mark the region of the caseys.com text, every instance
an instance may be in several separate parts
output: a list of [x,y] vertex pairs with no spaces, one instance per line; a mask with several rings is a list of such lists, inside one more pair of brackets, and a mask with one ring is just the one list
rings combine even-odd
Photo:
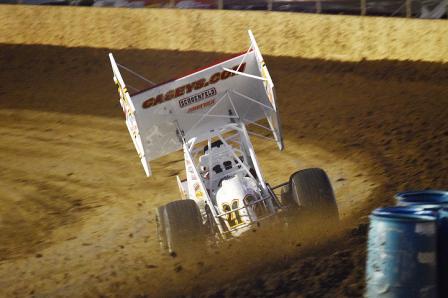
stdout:
[[[196,81],[186,84],[175,89],[170,90],[167,92],[148,99],[143,102],[142,107],[146,109],[157,105],[161,103],[166,102],[184,95],[190,93],[194,90],[199,90],[211,84],[215,84],[221,80],[225,80],[230,77],[235,76],[235,74],[227,71],[223,71],[221,72],[217,72],[211,75],[208,80],[204,78],[196,80]],[[244,72],[247,63],[242,63],[238,70],[238,65],[231,68],[236,71]]]

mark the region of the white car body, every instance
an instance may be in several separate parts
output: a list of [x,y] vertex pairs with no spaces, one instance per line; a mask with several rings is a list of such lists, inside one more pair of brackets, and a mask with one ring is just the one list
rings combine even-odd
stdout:
[[[280,205],[272,190],[265,181],[249,137],[250,134],[275,141],[281,151],[283,144],[273,83],[253,35],[249,30],[250,48],[245,52],[226,60],[201,69],[190,74],[130,95],[119,70],[120,65],[116,63],[111,53],[110,58],[114,75],[114,80],[118,87],[121,105],[126,116],[126,124],[147,176],[151,175],[150,161],[178,150],[182,148],[184,153],[186,177],[184,181],[177,177],[182,198],[195,200],[205,221],[211,221],[222,239],[238,236],[260,220],[274,214],[280,209]],[[249,130],[246,125],[259,130],[269,131],[273,137],[269,138],[263,134]],[[267,125],[259,124],[266,119]]]

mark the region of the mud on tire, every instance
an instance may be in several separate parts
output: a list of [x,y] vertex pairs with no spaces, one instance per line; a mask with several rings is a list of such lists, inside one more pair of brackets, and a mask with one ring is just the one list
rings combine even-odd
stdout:
[[155,213],[155,218],[157,230],[157,235],[161,250],[163,251],[167,251],[168,250],[167,239],[165,229],[164,212],[165,214],[165,206],[161,206],[156,208]]

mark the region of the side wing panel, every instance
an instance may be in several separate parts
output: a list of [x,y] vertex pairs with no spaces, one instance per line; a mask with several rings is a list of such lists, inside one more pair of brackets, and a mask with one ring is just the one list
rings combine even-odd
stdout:
[[113,78],[116,85],[117,85],[118,91],[120,98],[120,103],[126,118],[126,125],[131,136],[131,138],[136,149],[139,157],[144,169],[147,176],[151,176],[151,172],[149,164],[146,159],[145,152],[138,126],[135,115],[135,108],[132,101],[122,77],[119,70],[114,58],[112,54],[109,54],[109,56],[114,76]]
[[279,114],[278,109],[276,105],[275,98],[276,98],[274,85],[269,72],[259,49],[253,33],[250,30],[248,31],[251,42],[251,47],[253,48],[260,72],[262,76],[265,80],[264,85],[265,90],[270,102],[274,109],[274,111],[270,113],[266,116],[275,139],[280,150],[283,150],[284,147],[283,140],[279,118]]

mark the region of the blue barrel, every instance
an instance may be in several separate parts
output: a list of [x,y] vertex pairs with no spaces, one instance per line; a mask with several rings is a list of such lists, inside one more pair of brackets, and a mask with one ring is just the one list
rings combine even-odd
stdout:
[[398,193],[393,197],[397,200],[397,205],[401,206],[405,206],[413,204],[425,204],[440,205],[444,207],[448,207],[448,192],[440,190],[427,190],[423,191],[418,191],[402,192]]
[[444,208],[438,211],[439,215],[438,235],[439,233],[438,242],[438,255],[439,277],[439,285],[440,297],[448,297],[448,208]]
[[437,268],[436,259],[437,255],[436,212],[410,207],[390,207],[375,209],[370,217],[370,225],[368,237],[368,249],[366,275],[366,297],[437,297]]

